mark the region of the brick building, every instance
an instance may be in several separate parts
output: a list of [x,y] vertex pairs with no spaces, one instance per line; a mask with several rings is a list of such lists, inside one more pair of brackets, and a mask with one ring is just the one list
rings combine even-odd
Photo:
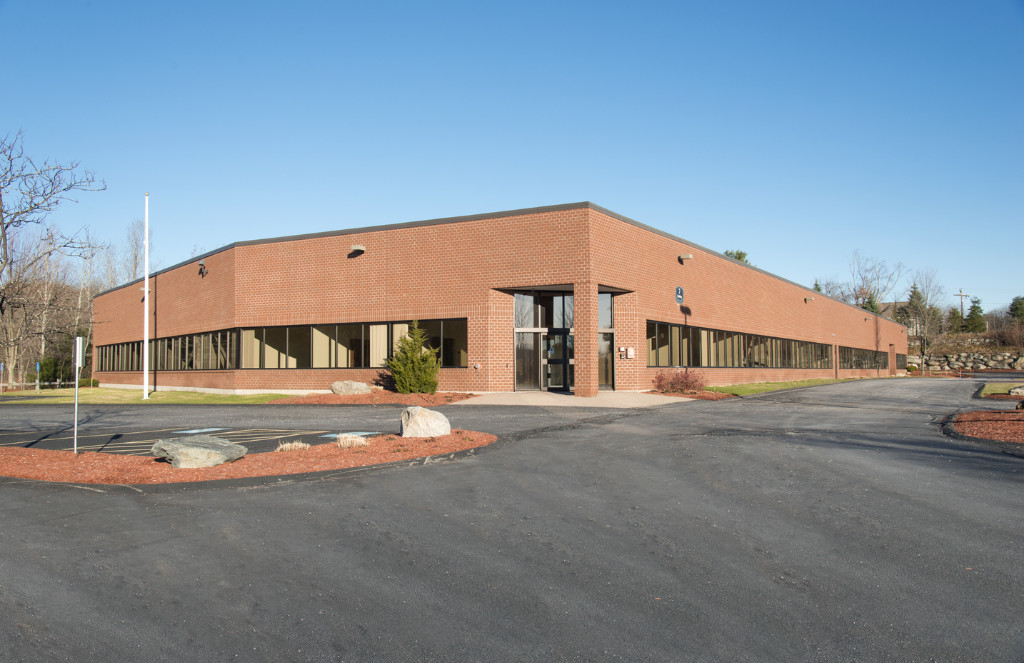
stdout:
[[[907,329],[898,324],[587,202],[547,207],[235,243],[151,275],[150,380],[155,390],[182,389],[247,393],[255,391],[296,392],[324,391],[335,380],[372,381],[410,322],[417,319],[441,357],[440,391],[501,392],[530,389],[571,389],[578,396],[594,396],[599,389],[646,390],[657,371],[679,367],[705,372],[709,385],[829,377],[892,375],[906,369]],[[141,280],[97,295],[94,307],[94,376],[105,386],[141,386],[143,308]]]

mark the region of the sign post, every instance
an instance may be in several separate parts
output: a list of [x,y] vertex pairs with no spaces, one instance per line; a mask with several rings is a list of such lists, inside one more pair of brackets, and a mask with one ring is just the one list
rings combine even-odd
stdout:
[[79,401],[79,377],[81,369],[84,365],[85,343],[85,338],[81,337],[76,337],[74,347],[75,375],[75,395],[74,418],[74,453],[77,454],[78,407]]
[[4,363],[0,362],[0,394],[4,393],[3,392],[3,379],[4,367]]
[[39,393],[40,391],[40,364],[38,361],[36,364],[36,392]]

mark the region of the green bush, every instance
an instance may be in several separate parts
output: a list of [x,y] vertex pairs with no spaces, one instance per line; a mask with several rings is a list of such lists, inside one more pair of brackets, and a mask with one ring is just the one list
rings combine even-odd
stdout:
[[386,363],[394,382],[395,388],[401,393],[435,393],[438,386],[438,376],[440,365],[437,349],[427,347],[425,331],[419,328],[418,321],[413,320],[407,335],[399,340],[394,354]]
[[99,381],[95,379],[84,378],[79,380],[79,387],[99,387]]

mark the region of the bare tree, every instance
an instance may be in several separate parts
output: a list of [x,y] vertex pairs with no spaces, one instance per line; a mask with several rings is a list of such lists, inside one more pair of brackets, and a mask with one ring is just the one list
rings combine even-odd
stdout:
[[73,331],[72,323],[76,308],[73,288],[69,284],[69,265],[62,254],[48,251],[49,236],[45,234],[32,238],[24,232],[13,238],[9,245],[16,255],[43,256],[37,260],[16,260],[9,266],[5,290],[10,306],[0,318],[0,350],[7,369],[6,374],[12,384],[16,381],[24,381],[30,360],[41,360],[52,347],[52,341],[68,337]]
[[[142,278],[145,267],[145,222],[140,219],[135,219],[127,226],[124,243],[112,243],[103,245],[93,244],[98,251],[93,257],[96,262],[95,268],[99,285],[104,291]],[[150,229],[150,250],[152,254],[152,230]],[[150,266],[152,271],[155,265],[151,257]]]
[[913,276],[913,283],[907,304],[896,309],[896,320],[907,326],[909,334],[917,337],[923,355],[937,338],[943,334],[943,309],[948,302],[945,290],[939,281],[936,270],[928,268],[917,269]]
[[107,188],[92,172],[74,161],[64,164],[47,160],[38,163],[24,153],[23,134],[20,130],[13,137],[9,134],[0,139],[0,356],[5,358],[11,382],[19,371],[23,381],[28,357],[48,351],[48,336],[67,332],[68,314],[75,305],[68,297],[67,271],[63,256],[74,256],[90,249],[91,243],[80,232],[68,235],[49,222],[49,215],[66,202],[76,202],[72,196],[81,191],[98,191]]
[[[145,225],[144,220],[136,218],[129,225],[126,232],[125,244],[121,252],[121,272],[125,282],[129,282],[143,277],[145,252]],[[152,230],[150,230],[150,251],[152,251]]]
[[[87,346],[91,344],[93,329],[93,318],[92,313],[93,297],[99,290],[95,277],[96,264],[102,248],[96,243],[90,243],[95,247],[83,256],[78,276],[77,293],[77,303],[74,324],[75,329],[82,328],[84,321],[89,322],[84,326],[87,330]],[[89,231],[85,230],[86,241],[90,241]]]
[[823,293],[833,298],[864,308],[870,306],[871,301],[877,304],[887,301],[896,291],[895,299],[900,299],[905,292],[897,290],[899,283],[910,269],[898,261],[892,268],[882,259],[864,256],[859,249],[853,252],[849,259],[850,281],[843,282],[837,277],[817,279]]
[[1004,306],[984,312],[984,317],[989,331],[996,332],[1000,331],[1012,325],[1014,320],[1009,311],[1009,306]]
[[[48,215],[66,201],[77,202],[70,196],[79,191],[96,191],[105,189],[105,183],[97,178],[91,170],[80,168],[79,162],[59,163],[46,160],[38,165],[24,153],[23,134],[20,130],[12,139],[9,134],[0,141],[0,315],[2,315],[15,262],[21,263],[21,269],[30,268],[33,263],[55,252],[74,253],[87,248],[79,235],[65,235],[56,227],[48,223]],[[31,247],[40,253],[19,255],[14,251],[16,236],[33,227],[40,229],[44,242],[22,244],[27,249]]]
[[124,282],[122,278],[122,266],[121,251],[119,246],[114,244],[109,244],[100,248],[98,253],[95,258],[98,263],[97,268],[98,272],[97,277],[101,290],[108,290],[116,287]]
[[837,277],[830,277],[816,279],[816,290],[832,298],[849,303],[853,303],[848,297],[846,284],[839,281]]
[[[855,303],[860,304],[872,296],[880,303],[888,300],[896,291],[900,281],[910,269],[898,261],[891,269],[884,260],[872,257],[863,256],[859,250],[855,250],[849,260],[850,271],[852,279],[851,283],[854,289]],[[899,299],[902,293],[894,298]]]

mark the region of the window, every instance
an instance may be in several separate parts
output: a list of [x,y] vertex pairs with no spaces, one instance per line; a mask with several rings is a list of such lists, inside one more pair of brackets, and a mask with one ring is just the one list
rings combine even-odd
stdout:
[[870,350],[847,347],[839,347],[839,369],[888,369],[889,365],[888,358],[888,352]]
[[[323,368],[364,368],[383,367],[398,340],[407,333],[410,321],[388,323],[268,327],[208,332],[153,340],[150,346],[150,369],[159,371],[218,370],[241,368],[290,369]],[[420,324],[427,332],[429,346],[438,349],[442,368],[468,367],[468,321],[464,319],[426,321]],[[96,371],[142,371],[142,342],[138,341],[104,346],[96,349]]]
[[719,330],[706,329],[647,321],[647,358],[649,367],[732,367],[755,368],[832,368],[831,345]]
[[613,297],[612,293],[598,293],[598,329],[614,329],[613,303]]

